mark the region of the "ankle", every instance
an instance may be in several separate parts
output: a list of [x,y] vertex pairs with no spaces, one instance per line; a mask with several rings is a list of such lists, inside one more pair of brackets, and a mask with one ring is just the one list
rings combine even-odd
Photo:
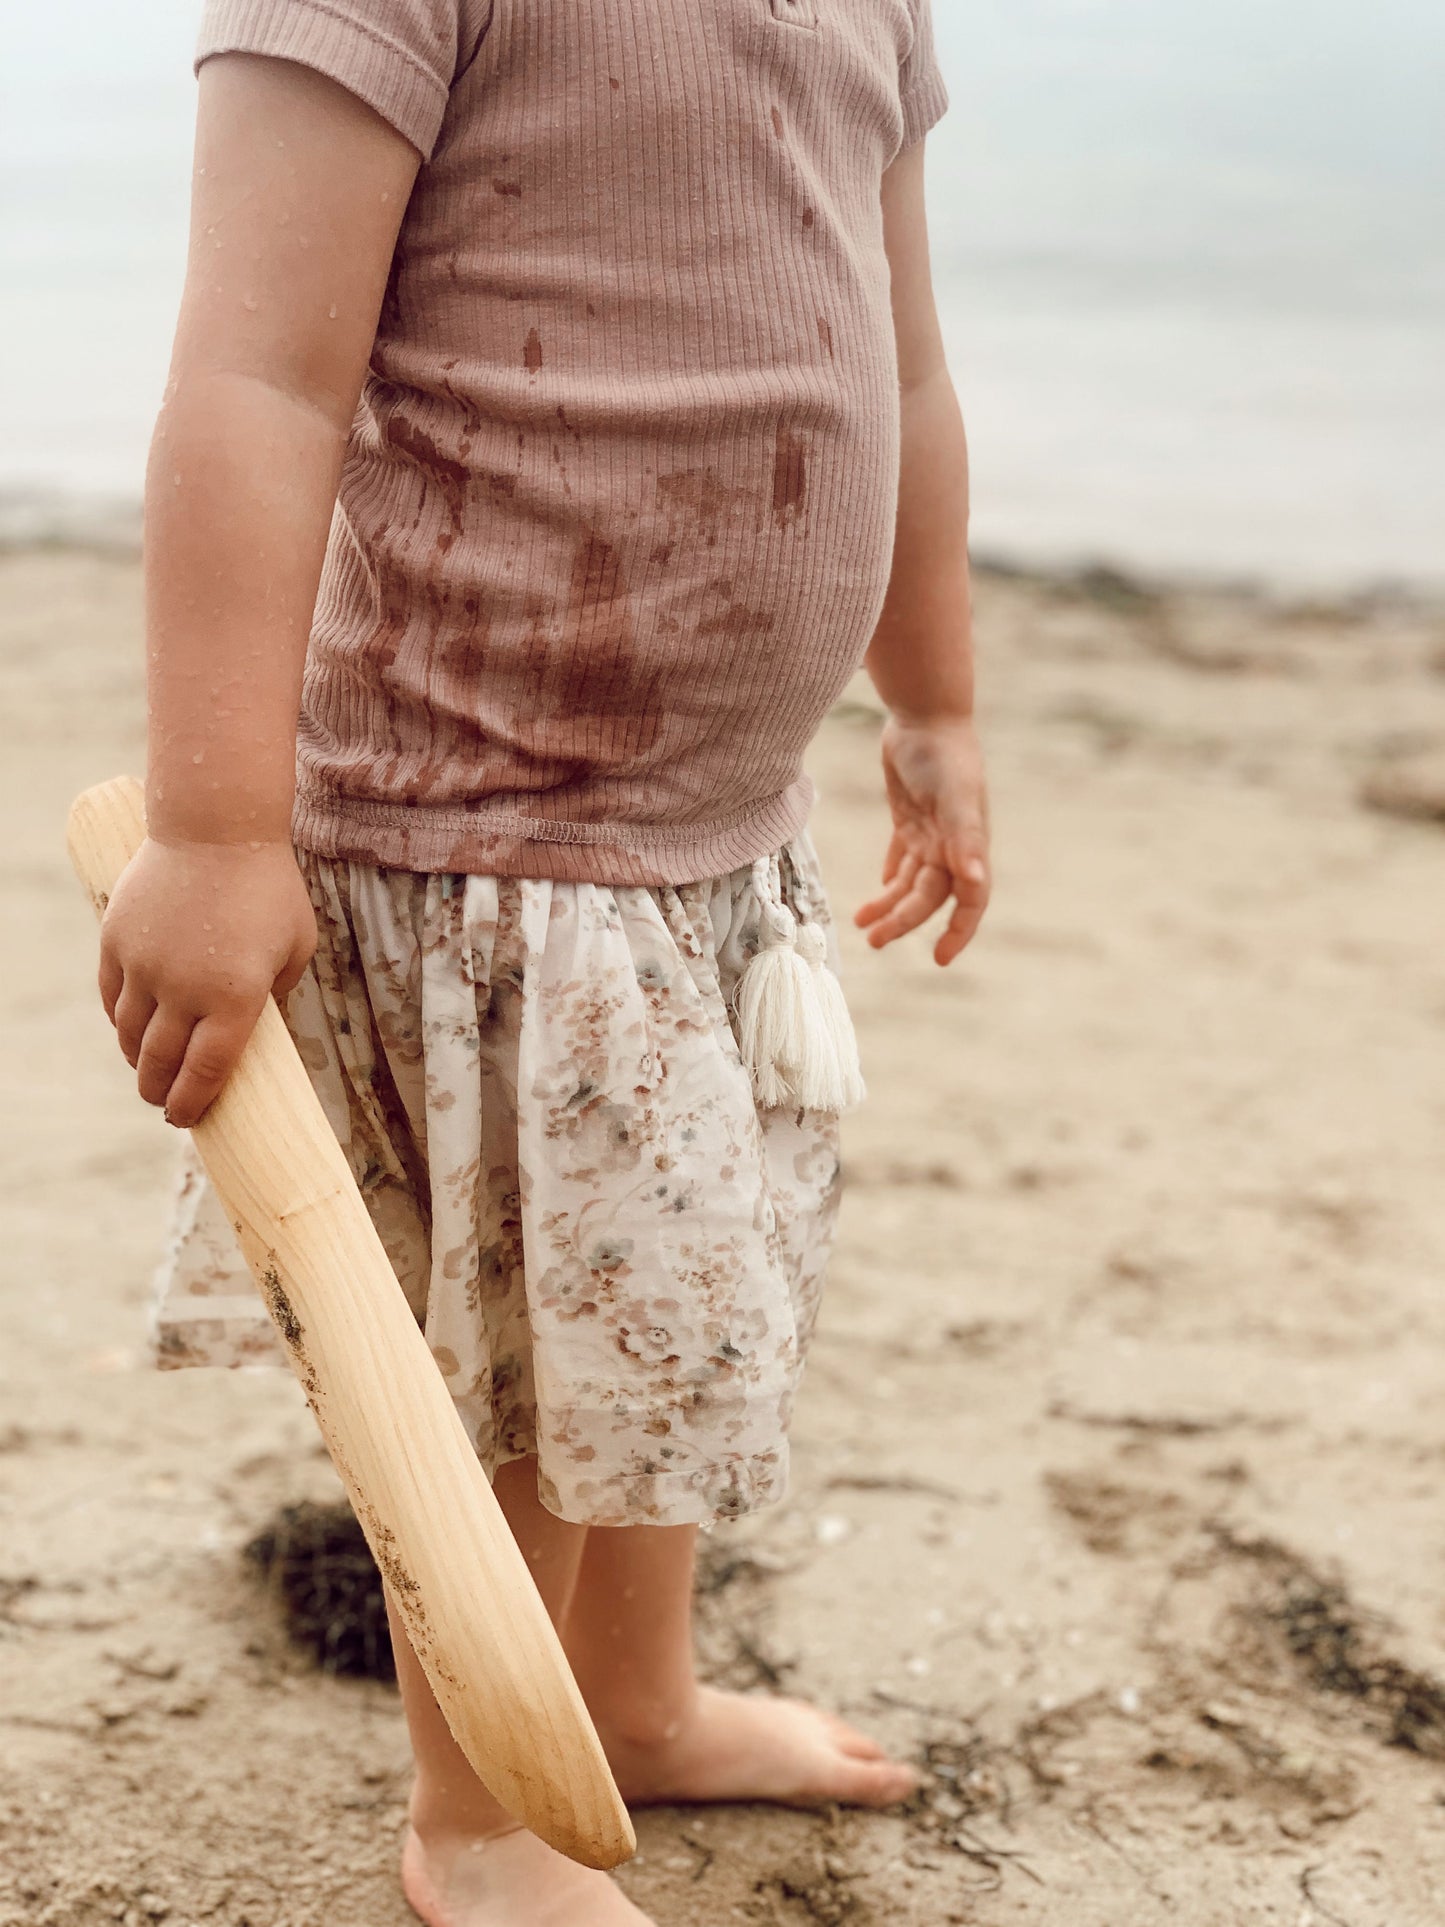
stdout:
[[664,1698],[653,1694],[618,1695],[615,1689],[599,1697],[583,1692],[602,1739],[609,1745],[634,1751],[652,1751],[672,1745],[686,1729],[696,1710],[699,1695],[696,1683],[691,1681],[686,1688]]
[[523,1823],[515,1820],[486,1795],[479,1801],[451,1794],[448,1789],[428,1787],[419,1778],[414,1784],[408,1805],[408,1817],[411,1830],[427,1848],[435,1850],[489,1840],[522,1830]]

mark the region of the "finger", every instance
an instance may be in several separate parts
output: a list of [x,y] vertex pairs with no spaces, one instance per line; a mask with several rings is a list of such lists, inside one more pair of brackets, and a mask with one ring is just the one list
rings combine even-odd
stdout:
[[146,1028],[136,1065],[139,1094],[146,1103],[164,1107],[176,1076],[185,1057],[188,1043],[196,1021],[194,1016],[158,1009]]
[[949,965],[972,940],[983,918],[987,900],[985,896],[981,899],[958,900],[948,924],[935,945],[934,960],[941,966]]
[[99,991],[107,1017],[114,1025],[116,1021],[116,1008],[124,983],[124,972],[120,963],[108,950],[102,949],[98,975]]
[[113,1018],[122,1052],[132,1069],[136,1068],[145,1032],[157,1005],[153,997],[126,981],[123,985],[116,1004]]
[[203,1115],[222,1088],[240,1056],[261,1009],[259,1005],[240,1018],[234,1015],[202,1017],[191,1032],[182,1064],[171,1085],[166,1110],[168,1121],[180,1128],[191,1128]]
[[919,859],[907,854],[901,860],[892,879],[878,895],[863,904],[855,913],[855,922],[861,927],[866,927],[891,910],[906,896],[913,886],[920,867]]
[[954,855],[950,861],[955,893],[961,900],[971,902],[988,899],[989,867],[984,856],[974,851],[965,855]]
[[294,990],[306,973],[314,947],[303,947],[298,945],[277,977],[272,987],[272,995],[279,1000],[283,1000]]
[[937,865],[925,865],[921,869],[913,887],[891,911],[868,929],[868,943],[874,947],[881,947],[917,928],[938,910],[951,894],[950,879],[947,872]]
[[885,885],[893,881],[908,852],[908,846],[903,836],[896,829],[890,839],[884,862],[882,873],[882,880]]

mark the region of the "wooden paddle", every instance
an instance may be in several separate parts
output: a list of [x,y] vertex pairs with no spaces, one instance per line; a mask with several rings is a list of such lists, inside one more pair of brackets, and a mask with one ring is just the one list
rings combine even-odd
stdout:
[[[237,1067],[192,1137],[231,1222],[451,1730],[479,1777],[506,1809],[548,1843],[586,1866],[612,1868],[636,1850],[633,1829],[561,1645],[444,1385],[275,1003],[269,1001]],[[71,808],[70,857],[98,912],[145,835],[142,786],[123,777],[83,793]]]

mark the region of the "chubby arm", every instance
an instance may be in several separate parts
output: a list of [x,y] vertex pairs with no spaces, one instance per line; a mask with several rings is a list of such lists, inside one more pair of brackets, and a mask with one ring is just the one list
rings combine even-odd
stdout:
[[144,505],[148,717],[147,840],[117,886],[102,926],[101,993],[144,1097],[180,1126],[195,1122],[228,1077],[268,996],[295,986],[315,946],[314,921],[289,840],[300,685],[310,622],[340,472],[399,226],[420,156],[384,120],[334,82],[292,63],[237,53],[206,61],[200,75],[189,261],[170,374],[150,453]]
[[948,370],[933,294],[924,201],[924,140],[906,147],[885,174],[882,195],[900,380],[901,459],[895,547],[887,596],[865,661],[890,714],[883,736],[884,769],[894,827],[884,867],[882,892],[856,913],[877,948],[916,928],[952,899],[955,908],[933,951],[939,964],[950,963],[973,937],[989,897],[987,805],[982,763],[973,722],[974,679],[967,535],[969,504],[968,457],[962,416]]

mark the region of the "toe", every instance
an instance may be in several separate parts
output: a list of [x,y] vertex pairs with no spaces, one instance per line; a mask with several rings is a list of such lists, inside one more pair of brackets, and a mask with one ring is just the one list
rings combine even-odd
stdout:
[[887,1760],[850,1760],[839,1773],[837,1799],[847,1803],[879,1808],[894,1805],[908,1798],[919,1784],[919,1777],[912,1768]]
[[875,1739],[853,1728],[841,1720],[835,1719],[830,1722],[830,1734],[833,1744],[843,1753],[852,1759],[880,1761],[887,1760],[886,1750]]

